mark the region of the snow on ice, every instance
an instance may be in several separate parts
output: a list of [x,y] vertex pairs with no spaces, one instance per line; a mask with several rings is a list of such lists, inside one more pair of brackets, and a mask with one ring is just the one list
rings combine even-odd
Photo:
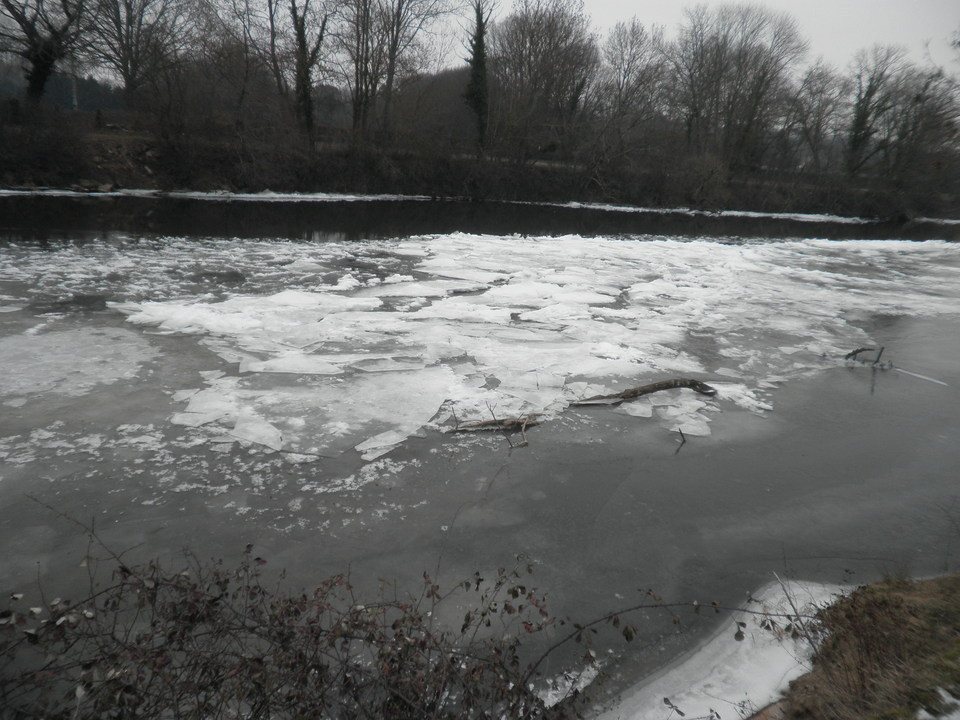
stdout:
[[[306,456],[330,456],[353,448],[374,459],[425,428],[450,428],[456,423],[537,413],[553,419],[575,400],[671,377],[696,376],[719,389],[715,400],[676,390],[622,406],[618,412],[692,435],[707,435],[723,409],[768,412],[778,382],[834,366],[849,349],[870,343],[858,322],[874,314],[929,314],[957,312],[959,248],[944,242],[856,241],[744,241],[738,244],[686,239],[482,236],[457,233],[397,240],[311,244],[275,240],[120,239],[60,248],[53,254],[8,247],[0,280],[21,284],[40,298],[106,293],[134,327],[193,336],[236,368],[227,375],[207,373],[193,393],[177,396],[184,405],[171,422],[190,428],[211,427],[218,441],[239,440]],[[76,337],[73,367],[9,373],[0,388],[7,403],[31,389],[10,384],[36,381],[36,391],[76,388],[129,375],[150,356],[149,344],[134,330],[110,329],[111,368],[85,367],[96,353],[82,344],[99,340]],[[65,342],[40,327],[31,339],[25,333],[0,342],[5,368],[24,365],[22,345]],[[226,269],[245,282],[226,286],[207,279],[211,267]],[[57,356],[38,347],[28,355]]]
[[953,312],[948,293],[937,293],[937,285],[954,285],[956,277],[919,264],[931,255],[957,256],[947,244],[854,241],[723,244],[707,241],[492,237],[457,234],[340,246],[323,257],[298,257],[312,249],[276,243],[274,255],[284,252],[306,267],[335,267],[349,253],[376,250],[382,272],[266,294],[239,294],[213,301],[206,297],[115,304],[132,323],[198,335],[227,361],[237,363],[242,376],[212,380],[174,420],[185,425],[224,422],[232,435],[278,449],[323,456],[354,448],[373,459],[424,427],[536,413],[554,417],[579,396],[577,382],[588,382],[607,393],[670,376],[733,377],[739,382],[718,382],[719,399],[706,401],[681,391],[620,409],[628,415],[656,418],[664,428],[692,435],[710,435],[711,412],[727,403],[754,412],[769,410],[770,380],[830,366],[851,347],[868,341],[855,320],[870,313]]

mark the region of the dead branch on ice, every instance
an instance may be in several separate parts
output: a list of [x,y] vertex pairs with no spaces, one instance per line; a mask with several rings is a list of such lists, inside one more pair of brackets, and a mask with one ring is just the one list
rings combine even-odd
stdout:
[[491,420],[472,422],[458,425],[447,432],[501,431],[508,432],[524,432],[526,428],[542,424],[541,415],[536,414],[529,415],[511,418],[495,418]]
[[580,406],[598,404],[614,404],[664,390],[683,388],[691,389],[700,394],[713,397],[717,395],[717,390],[709,385],[695,379],[677,378],[628,389],[615,394],[594,396],[570,403],[571,406]]

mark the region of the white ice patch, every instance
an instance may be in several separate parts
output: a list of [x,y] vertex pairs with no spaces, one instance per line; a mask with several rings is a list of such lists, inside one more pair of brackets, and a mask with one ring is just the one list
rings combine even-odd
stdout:
[[433,367],[415,371],[384,371],[372,373],[357,373],[347,378],[312,377],[303,382],[301,378],[271,377],[259,374],[211,379],[206,388],[192,395],[185,411],[173,416],[172,423],[194,427],[217,422],[226,427],[227,438],[262,444],[268,448],[311,456],[331,457],[355,447],[365,460],[371,460],[386,453],[428,424],[448,397],[456,393],[457,377],[447,367]]
[[[808,671],[812,649],[804,638],[795,640],[784,634],[761,628],[762,614],[736,618],[747,623],[742,641],[736,642],[733,621],[726,623],[716,635],[678,664],[645,681],[633,691],[626,693],[615,707],[599,715],[598,720],[665,720],[679,716],[664,702],[665,697],[687,717],[700,718],[714,717],[714,711],[722,717],[747,717],[778,699],[791,681]],[[750,604],[750,610],[781,614],[812,613],[835,598],[841,591],[841,587],[809,583],[791,582],[783,586],[778,583],[771,584],[753,596],[760,604]]]
[[275,451],[279,451],[283,445],[283,436],[279,429],[261,418],[245,414],[239,417],[229,434],[235,438],[263,445]]
[[[710,412],[730,404],[759,414],[770,409],[769,392],[780,381],[837,365],[844,352],[870,342],[857,321],[876,314],[912,315],[958,312],[960,246],[940,242],[814,241],[722,243],[671,239],[522,238],[456,235],[310,247],[295,244],[258,242],[248,264],[242,263],[243,244],[205,247],[205,264],[229,263],[251,278],[266,264],[275,270],[259,282],[270,292],[209,296],[114,304],[134,322],[172,332],[193,333],[227,362],[238,363],[242,378],[212,378],[173,421],[189,426],[217,422],[229,431],[241,416],[255,417],[279,430],[283,450],[324,455],[355,448],[367,458],[387,451],[431,421],[448,424],[537,413],[553,418],[571,401],[673,377],[695,377],[718,387],[718,397],[707,400],[686,390],[621,407],[619,413],[655,418],[663,429],[708,435]],[[290,267],[306,256],[330,269],[324,288]],[[381,268],[376,276],[342,268],[365,254],[367,265]]]
[[136,376],[143,364],[158,357],[158,353],[141,334],[121,328],[97,328],[54,331],[8,336],[0,339],[0,397],[29,397],[48,392],[71,396],[83,395],[99,384],[109,384]]

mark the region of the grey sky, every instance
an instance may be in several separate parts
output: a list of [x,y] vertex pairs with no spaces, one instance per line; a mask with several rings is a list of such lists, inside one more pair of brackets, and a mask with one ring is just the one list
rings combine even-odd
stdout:
[[[925,61],[925,41],[929,41],[929,53],[935,63],[948,66],[954,73],[960,71],[947,41],[960,26],[960,0],[762,0],[755,3],[779,11],[786,11],[798,21],[802,34],[810,43],[809,60],[819,56],[842,69],[848,65],[856,50],[876,44],[898,44],[906,47],[915,62]],[[634,15],[647,26],[658,24],[664,25],[668,37],[673,36],[683,16],[682,9],[697,2],[676,2],[668,0],[584,0],[586,10],[598,30],[604,32],[618,20],[625,20]],[[501,12],[509,10],[511,0],[501,0]],[[704,0],[704,4],[712,6],[722,3],[718,0]]]

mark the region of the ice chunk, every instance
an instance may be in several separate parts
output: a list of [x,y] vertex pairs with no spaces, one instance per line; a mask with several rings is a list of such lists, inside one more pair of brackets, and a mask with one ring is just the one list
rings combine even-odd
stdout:
[[0,396],[32,396],[48,392],[71,396],[85,395],[97,385],[109,384],[136,376],[143,364],[158,357],[159,353],[142,335],[123,328],[106,327],[94,329],[79,329],[7,336],[0,339]]
[[363,460],[370,461],[376,459],[389,452],[402,442],[407,439],[410,433],[394,430],[389,430],[372,437],[355,446],[356,450],[361,453]]
[[366,372],[414,371],[423,369],[427,366],[421,361],[398,358],[374,358],[365,358],[351,363],[350,367]]
[[768,410],[772,410],[772,406],[758,398],[756,392],[749,389],[745,384],[739,383],[717,383],[715,382],[710,384],[717,390],[717,399],[729,401],[744,409],[749,410],[758,414]]
[[652,418],[654,409],[648,398],[642,397],[641,398],[620,404],[618,408],[616,408],[615,412],[635,417]]
[[184,412],[182,413],[176,413],[171,416],[170,420],[173,424],[191,427],[197,427],[214,422],[224,417],[227,413],[217,412]]
[[273,425],[258,417],[243,415],[238,418],[234,428],[230,431],[230,435],[235,438],[267,446],[277,452],[282,448],[283,440],[281,432]]
[[442,297],[455,293],[473,292],[485,289],[486,285],[474,282],[447,280],[431,280],[419,282],[397,282],[366,289],[357,294],[361,296],[390,297],[420,297],[425,298]]
[[339,365],[329,362],[326,358],[298,353],[291,353],[263,361],[243,361],[240,366],[240,372],[261,372],[324,375],[335,375],[343,372],[343,368]]

